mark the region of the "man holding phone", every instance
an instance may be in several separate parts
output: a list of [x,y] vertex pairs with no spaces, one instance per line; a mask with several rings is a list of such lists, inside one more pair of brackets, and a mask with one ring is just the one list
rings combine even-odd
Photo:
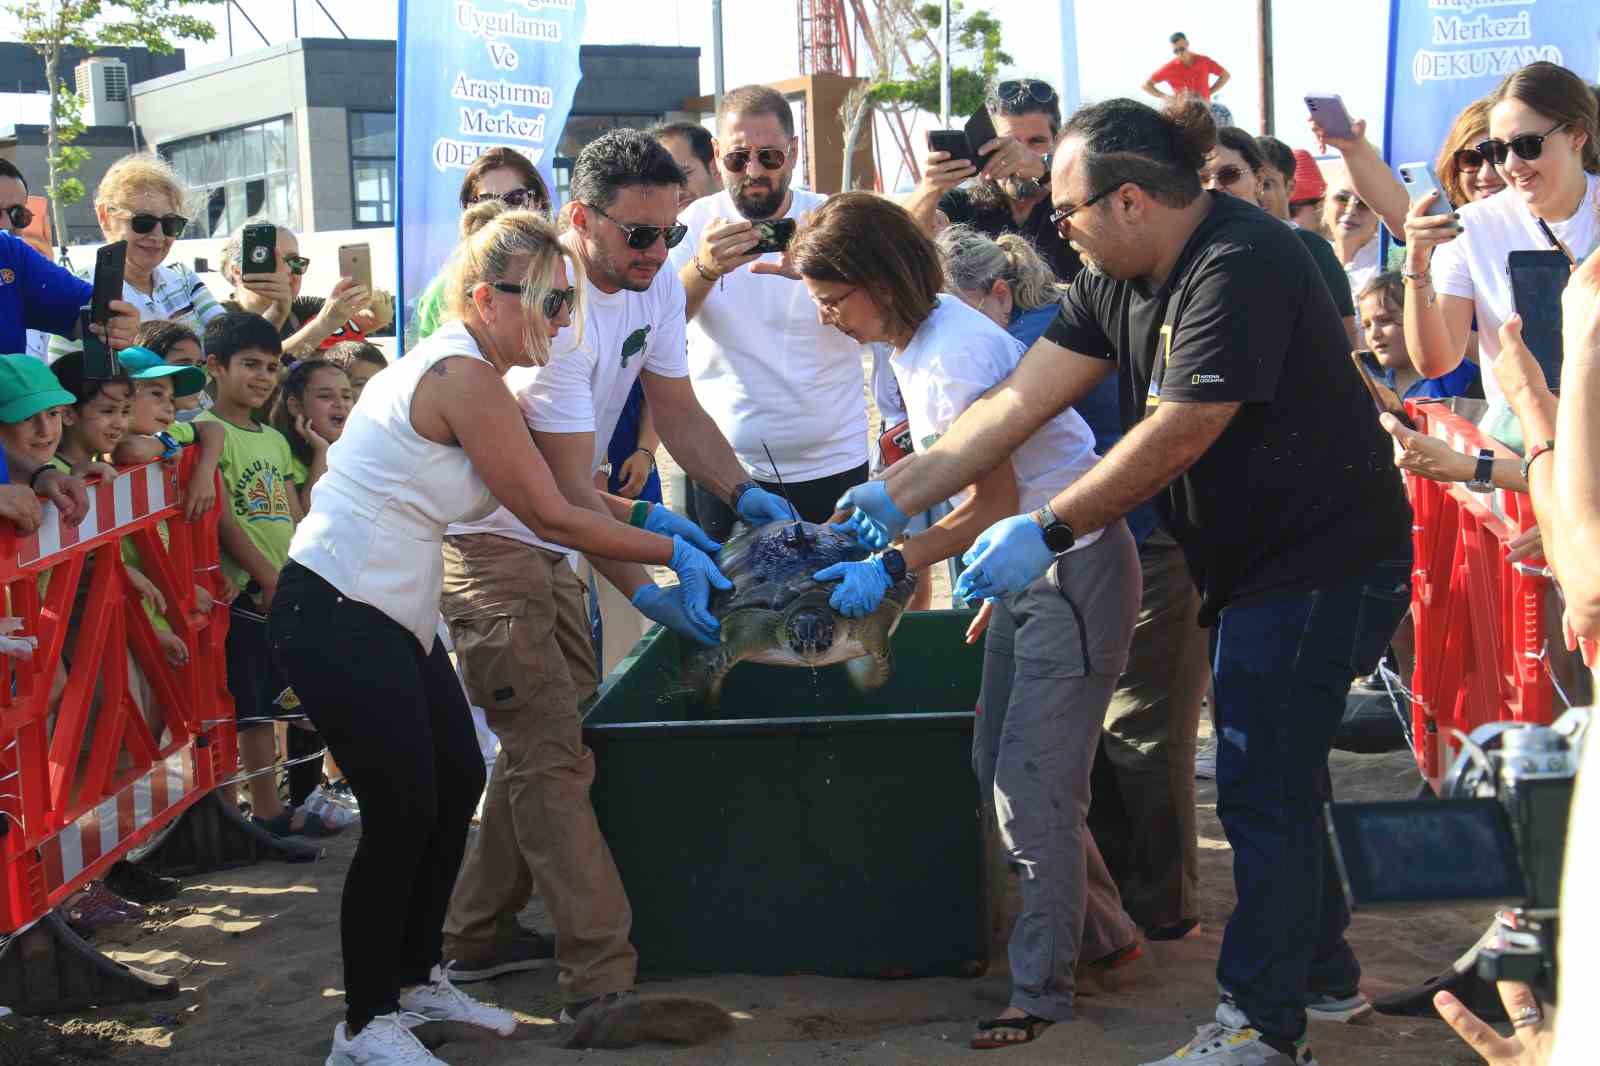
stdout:
[[[79,308],[90,304],[95,287],[48,260],[11,232],[0,232],[0,353],[20,353],[26,349],[26,331],[32,329],[73,339],[80,336]],[[133,345],[138,325],[138,312],[122,299],[109,300],[105,327],[94,327],[113,350]]]
[[[902,200],[902,205],[932,236],[951,223],[966,224],[992,238],[1005,233],[1018,233],[1030,239],[1061,282],[1070,282],[1081,268],[1077,255],[1051,225],[1048,180],[1050,150],[1060,129],[1060,103],[1053,86],[1035,79],[1001,81],[986,100],[985,110],[967,124],[966,139],[981,161],[981,170],[967,159],[932,150],[924,157],[921,183]],[[957,188],[975,175],[980,179],[975,187]]]
[[[715,151],[724,189],[690,204],[678,215],[688,234],[668,254],[685,290],[690,374],[695,392],[753,481],[769,492],[779,492],[778,475],[801,518],[826,522],[839,493],[867,477],[867,419],[860,343],[821,322],[806,293],[787,278],[769,276],[780,269],[781,251],[795,231],[789,227],[824,201],[824,195],[791,187],[800,148],[789,103],[781,94],[763,85],[747,85],[725,93],[718,115]],[[692,482],[687,511],[714,540],[725,540],[738,517],[718,493]]]

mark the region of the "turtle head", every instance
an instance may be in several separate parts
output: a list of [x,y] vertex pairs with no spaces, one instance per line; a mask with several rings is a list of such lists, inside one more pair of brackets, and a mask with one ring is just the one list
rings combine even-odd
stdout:
[[793,652],[804,659],[814,659],[831,648],[835,640],[837,620],[827,601],[818,602],[806,601],[797,604],[787,615],[784,622],[782,636],[784,641]]

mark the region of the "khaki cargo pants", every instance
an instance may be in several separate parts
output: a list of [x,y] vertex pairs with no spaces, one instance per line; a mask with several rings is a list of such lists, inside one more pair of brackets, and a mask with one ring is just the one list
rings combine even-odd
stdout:
[[589,800],[595,760],[582,741],[578,705],[596,689],[597,676],[582,583],[561,554],[490,534],[446,537],[442,613],[447,621],[472,701],[483,709],[502,746],[485,795],[481,825],[468,850],[452,896],[444,928],[444,959],[485,952],[517,932],[516,917],[536,887],[554,922],[560,987],[568,1003],[633,988],[638,956],[630,942],[631,908]]

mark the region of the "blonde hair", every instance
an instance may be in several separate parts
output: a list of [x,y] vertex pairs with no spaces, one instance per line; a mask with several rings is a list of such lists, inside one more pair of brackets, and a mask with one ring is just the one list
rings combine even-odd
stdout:
[[464,212],[459,223],[459,236],[463,240],[473,235],[490,221],[512,209],[502,199],[494,198],[471,205]]
[[189,194],[185,184],[168,162],[152,152],[140,152],[119,158],[106,172],[96,190],[95,204],[97,208],[114,208],[126,210],[127,201],[140,192],[159,192],[171,198],[176,213],[186,214]]
[[[547,364],[550,353],[550,339],[544,330],[543,300],[552,289],[548,279],[557,260],[565,258],[574,285],[578,287],[579,299],[571,314],[581,332],[585,301],[581,280],[582,272],[574,254],[559,241],[556,227],[541,214],[527,210],[510,210],[490,219],[472,235],[460,241],[444,273],[445,321],[462,320],[472,306],[472,293],[480,283],[508,282],[526,284],[520,299],[524,314],[524,342],[528,353],[539,366]],[[510,276],[514,260],[527,256],[527,265],[522,277]]]
[[1059,301],[1066,290],[1028,239],[1018,234],[1004,234],[994,240],[967,225],[952,225],[941,231],[936,241],[951,286],[960,292],[987,292],[996,280],[1005,280],[1012,292],[1013,305],[1020,311],[1027,311]]

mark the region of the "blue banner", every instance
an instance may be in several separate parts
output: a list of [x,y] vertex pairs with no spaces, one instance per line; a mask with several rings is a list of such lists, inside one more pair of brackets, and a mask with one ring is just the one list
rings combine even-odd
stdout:
[[537,165],[553,195],[555,188],[551,166],[580,77],[579,50],[585,19],[585,0],[400,0],[397,69],[398,199],[397,266],[402,325],[410,321],[417,300],[458,242],[459,188],[465,172],[482,152],[501,145],[516,149]]
[[1456,115],[1468,104],[1489,94],[1507,74],[1534,61],[1544,60],[1563,65],[1591,83],[1600,77],[1600,3],[1595,0],[1392,0],[1385,155],[1392,165],[1418,161],[1433,162]]

